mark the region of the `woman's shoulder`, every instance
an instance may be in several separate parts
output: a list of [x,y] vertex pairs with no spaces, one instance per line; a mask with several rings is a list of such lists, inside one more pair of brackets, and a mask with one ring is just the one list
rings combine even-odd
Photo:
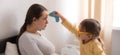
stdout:
[[23,37],[27,37],[31,35],[27,32],[25,32],[20,36]]
[[20,38],[23,39],[30,39],[34,40],[41,39],[45,38],[43,35],[39,34],[30,33],[26,31],[26,32],[23,33]]
[[31,34],[30,34],[26,32],[25,32],[20,36],[19,40],[24,40],[31,39]]

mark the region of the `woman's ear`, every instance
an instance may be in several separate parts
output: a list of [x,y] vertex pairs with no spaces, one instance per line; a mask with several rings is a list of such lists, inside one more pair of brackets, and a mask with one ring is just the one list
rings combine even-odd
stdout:
[[37,18],[33,17],[33,21],[36,21],[36,19]]
[[34,16],[32,21],[34,21],[31,23],[35,24],[37,20]]

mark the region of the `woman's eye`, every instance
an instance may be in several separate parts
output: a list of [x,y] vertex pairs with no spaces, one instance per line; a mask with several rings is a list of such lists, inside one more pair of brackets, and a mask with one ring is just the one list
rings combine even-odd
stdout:
[[48,18],[43,18],[43,20],[46,20]]

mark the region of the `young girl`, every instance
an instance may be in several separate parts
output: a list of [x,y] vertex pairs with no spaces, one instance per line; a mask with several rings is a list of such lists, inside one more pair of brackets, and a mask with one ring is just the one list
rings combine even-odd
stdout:
[[105,55],[103,44],[103,43],[99,36],[101,28],[100,24],[97,20],[93,19],[84,19],[79,25],[77,29],[76,30],[75,26],[71,25],[71,23],[66,20],[65,17],[64,17],[59,13],[55,11],[55,16],[57,16],[61,18],[62,22],[63,25],[70,31],[75,34],[78,39],[80,42],[80,55]]

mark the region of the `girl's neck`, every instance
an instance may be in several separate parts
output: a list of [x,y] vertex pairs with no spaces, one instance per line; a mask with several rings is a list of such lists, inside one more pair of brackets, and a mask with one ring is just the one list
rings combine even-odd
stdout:
[[85,40],[83,40],[83,44],[85,44],[93,40],[92,37],[91,39]]

